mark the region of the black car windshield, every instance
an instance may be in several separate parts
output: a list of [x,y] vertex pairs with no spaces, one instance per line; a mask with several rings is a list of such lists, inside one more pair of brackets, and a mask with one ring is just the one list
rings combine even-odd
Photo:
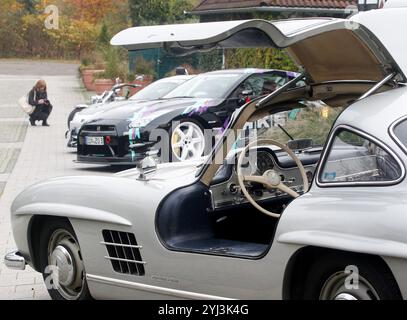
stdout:
[[160,80],[153,83],[149,85],[132,96],[129,100],[138,100],[136,101],[145,100],[155,100],[161,98],[170,92],[188,79],[173,79],[171,80]]
[[227,94],[234,88],[242,77],[242,74],[203,74],[205,75],[200,75],[189,81],[181,85],[170,93],[163,97],[165,99],[171,99],[180,97],[203,98],[210,98],[215,99],[226,98]]

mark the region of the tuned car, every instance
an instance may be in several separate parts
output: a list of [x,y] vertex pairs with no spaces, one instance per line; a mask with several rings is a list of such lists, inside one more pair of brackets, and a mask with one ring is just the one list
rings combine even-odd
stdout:
[[[277,70],[247,69],[236,69],[211,72],[199,75],[193,79],[182,84],[160,99],[135,105],[129,104],[100,113],[90,119],[82,126],[78,136],[77,162],[108,164],[134,164],[148,156],[154,156],[162,162],[187,160],[200,158],[214,144],[205,137],[205,130],[220,132],[227,126],[232,114],[236,109],[255,97],[269,93],[293,79],[297,74],[293,72]],[[163,130],[167,135],[166,139],[160,140],[155,137],[159,130]],[[161,147],[165,140],[166,148]]]
[[[303,69],[303,73],[268,96],[252,100],[235,112],[219,143],[205,160],[162,164],[156,167],[150,157],[143,161],[143,166],[108,177],[92,176],[56,178],[31,186],[16,198],[11,209],[11,219],[17,250],[6,255],[5,262],[9,267],[23,269],[27,263],[43,274],[52,297],[58,299],[82,299],[92,297],[96,299],[301,299],[370,300],[407,298],[407,219],[406,215],[407,117],[407,70],[406,45],[393,32],[407,28],[407,9],[382,9],[356,15],[349,20],[325,18],[298,19],[272,22],[258,20],[165,26],[140,27],[123,31],[111,43],[133,49],[144,47],[162,47],[177,53],[235,46],[271,46],[287,49]],[[281,114],[284,121],[278,126],[274,125],[250,142],[230,160],[236,134],[246,123]],[[245,161],[247,151],[250,156],[254,151],[258,161]],[[313,102],[321,102],[321,107],[313,107]],[[295,139],[287,144],[288,135]],[[297,87],[302,80],[305,85]]]
[[167,94],[178,86],[184,82],[193,78],[193,75],[179,75],[161,79],[153,83],[142,89],[130,97],[126,96],[130,93],[129,89],[125,97],[117,95],[130,87],[136,87],[139,85],[129,84],[118,84],[113,87],[111,91],[107,91],[100,96],[92,97],[92,105],[80,105],[76,106],[69,116],[68,121],[68,127],[69,129],[66,135],[68,139],[67,147],[77,148],[77,139],[80,128],[87,120],[100,113],[125,105],[133,105],[141,102],[158,99]]

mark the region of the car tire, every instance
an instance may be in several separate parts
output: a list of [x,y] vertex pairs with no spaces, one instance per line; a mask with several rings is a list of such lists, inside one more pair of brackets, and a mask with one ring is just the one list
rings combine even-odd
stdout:
[[[86,279],[86,275],[78,241],[74,231],[72,227],[68,221],[60,219],[50,219],[45,222],[44,227],[41,231],[39,244],[41,267],[43,278],[49,294],[53,300],[92,300]],[[59,261],[58,266],[60,271],[57,272],[56,265],[56,261]]]
[[[396,282],[390,272],[373,258],[361,256],[354,254],[329,254],[324,257],[314,262],[309,269],[310,271],[306,278],[304,288],[304,299],[309,300],[397,300],[402,298]],[[345,272],[346,268],[349,271]],[[356,274],[350,272],[357,272]]]
[[[177,125],[172,128],[169,133],[169,158],[170,162],[180,162],[185,160],[196,159],[204,155],[205,149],[205,143],[204,128],[198,121],[191,119],[180,119]],[[179,139],[182,139],[177,141],[176,135],[179,129],[183,132],[187,132],[190,127],[192,135],[184,140],[180,136]],[[183,159],[182,154],[182,148],[188,148],[188,155],[192,155]],[[175,152],[176,148],[173,143],[178,143],[182,145],[179,152]],[[199,140],[202,142],[195,142]]]
[[70,124],[74,118],[76,114],[77,113],[85,109],[86,108],[76,108],[69,114],[67,122],[68,129],[70,129]]

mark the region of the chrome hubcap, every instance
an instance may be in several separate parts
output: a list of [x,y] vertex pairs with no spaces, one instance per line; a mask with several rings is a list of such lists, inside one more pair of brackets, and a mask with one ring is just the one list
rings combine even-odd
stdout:
[[48,253],[48,262],[51,267],[52,285],[54,289],[58,290],[62,297],[67,300],[75,300],[79,298],[83,290],[85,282],[85,272],[79,245],[74,237],[67,231],[63,229],[59,229],[54,232],[49,240]]
[[74,268],[72,258],[70,254],[66,248],[62,246],[57,246],[52,253],[51,258],[51,264],[58,268],[58,281],[61,285],[66,286],[71,285],[74,279]]
[[204,151],[205,146],[205,142],[204,135],[200,127],[196,124],[192,122],[185,122],[178,125],[174,130],[171,139],[171,147],[173,155],[180,161],[196,159],[202,156]]
[[336,300],[346,300],[350,301],[355,300],[359,300],[356,297],[350,294],[346,293],[342,293],[338,295],[333,299]]
[[320,296],[320,300],[381,300],[378,294],[372,285],[366,279],[359,275],[358,276],[358,281],[357,285],[353,285],[349,286],[347,282],[349,275],[342,271],[334,274],[325,282],[321,290]]

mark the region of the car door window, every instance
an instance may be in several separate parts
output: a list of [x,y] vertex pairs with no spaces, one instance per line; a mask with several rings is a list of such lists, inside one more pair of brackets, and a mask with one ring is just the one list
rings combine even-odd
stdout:
[[236,98],[241,98],[244,91],[250,91],[252,92],[251,96],[256,97],[269,94],[273,92],[277,89],[282,86],[290,80],[287,76],[272,73],[270,74],[256,74],[251,76],[244,81],[237,89],[232,96]]
[[376,142],[360,134],[347,129],[340,129],[336,131],[332,144],[331,142],[329,154],[326,160],[323,164],[323,168],[319,177],[319,182],[324,183],[349,183],[360,182],[364,183],[381,182],[394,182],[401,178],[402,174],[402,169],[400,164],[390,152]]

